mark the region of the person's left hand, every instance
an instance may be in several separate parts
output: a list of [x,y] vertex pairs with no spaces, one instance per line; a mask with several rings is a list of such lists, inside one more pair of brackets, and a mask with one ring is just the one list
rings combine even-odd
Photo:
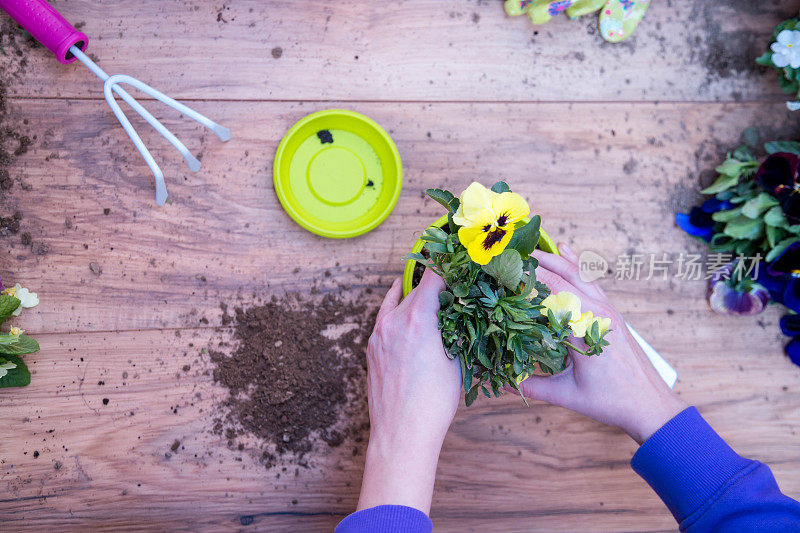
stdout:
[[384,504],[405,505],[429,512],[437,462],[444,438],[458,407],[461,389],[461,372],[459,362],[446,356],[438,326],[439,293],[446,287],[440,276],[427,269],[419,285],[401,302],[402,289],[400,280],[396,280],[387,294],[377,316],[376,324],[367,348],[368,395],[371,431],[358,510]]

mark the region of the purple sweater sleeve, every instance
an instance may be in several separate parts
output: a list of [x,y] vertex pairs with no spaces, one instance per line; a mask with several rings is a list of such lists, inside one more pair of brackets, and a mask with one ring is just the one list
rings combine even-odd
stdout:
[[800,504],[781,493],[770,470],[766,465],[742,457],[735,453],[705,421],[692,406],[677,415],[649,438],[636,453],[631,462],[633,468],[655,491],[668,507],[679,524],[681,530],[692,533],[709,531],[734,532],[767,531],[772,533],[800,531]]
[[381,505],[356,512],[346,517],[335,529],[335,533],[430,533],[432,529],[432,522],[426,514],[414,508],[397,505]]

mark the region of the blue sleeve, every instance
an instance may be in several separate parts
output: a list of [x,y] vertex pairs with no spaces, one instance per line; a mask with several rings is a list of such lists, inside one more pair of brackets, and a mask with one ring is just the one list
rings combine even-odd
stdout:
[[655,491],[668,507],[679,524],[680,530],[692,533],[709,531],[731,532],[768,531],[772,533],[800,531],[800,504],[781,493],[769,468],[762,463],[744,458],[735,453],[705,421],[692,406],[677,415],[649,438],[636,453],[631,462],[633,468]]
[[432,522],[426,514],[417,509],[399,505],[381,505],[356,512],[346,517],[335,529],[335,533],[430,533],[432,529]]

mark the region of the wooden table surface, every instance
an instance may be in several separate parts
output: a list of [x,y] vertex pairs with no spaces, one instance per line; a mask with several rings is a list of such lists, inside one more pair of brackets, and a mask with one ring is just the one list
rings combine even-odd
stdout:
[[[796,116],[786,111],[773,73],[760,71],[751,60],[762,52],[776,23],[794,12],[795,2],[706,1],[654,2],[633,39],[621,45],[608,45],[597,36],[595,16],[533,28],[525,18],[507,19],[500,0],[400,0],[396,2],[284,0],[54,0],[53,4],[91,38],[90,50],[106,70],[138,77],[226,125],[234,134],[228,143],[149,101],[147,105],[203,160],[202,170],[192,175],[171,148],[138,120],[142,136],[166,174],[171,201],[161,209],[154,204],[153,177],[103,101],[100,82],[79,65],[61,66],[44,49],[23,41],[22,54],[0,53],[0,75],[9,86],[9,122],[36,140],[13,164],[14,189],[0,196],[0,216],[20,209],[34,244],[23,246],[19,235],[0,238],[0,276],[36,289],[42,303],[16,322],[39,339],[43,350],[27,358],[34,375],[30,387],[0,391],[0,529],[326,531],[352,510],[357,501],[365,444],[320,449],[297,474],[265,469],[254,458],[254,450],[232,451],[210,427],[223,392],[202,372],[179,372],[186,363],[204,368],[200,349],[231,333],[220,325],[219,302],[309,289],[327,271],[354,290],[375,289],[367,301],[376,307],[420,229],[440,214],[438,205],[421,197],[425,187],[443,185],[459,191],[475,178],[487,184],[504,177],[527,197],[553,237],[616,262],[619,254],[677,255],[703,250],[673,225],[674,212],[694,204],[700,184],[751,124],[769,139],[797,139]],[[431,515],[438,531],[671,531],[675,522],[655,495],[628,467],[636,444],[619,432],[552,406],[504,398],[461,408],[443,447]],[[725,318],[709,312],[702,280],[618,280],[612,275],[601,282],[623,314],[679,370],[678,394],[698,408],[738,452],[769,464],[786,494],[800,498],[800,372],[783,355],[776,308],[754,318]],[[404,161],[404,191],[392,215],[375,232],[346,242],[323,239],[301,230],[282,210],[272,188],[272,155],[287,128],[309,112],[340,106],[367,114],[392,133]],[[6,52],[12,25],[0,14]],[[176,439],[183,443],[179,453],[165,454]]]

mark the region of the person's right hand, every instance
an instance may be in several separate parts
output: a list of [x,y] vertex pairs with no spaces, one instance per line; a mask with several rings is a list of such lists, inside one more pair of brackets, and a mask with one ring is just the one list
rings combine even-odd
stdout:
[[[548,285],[554,294],[563,291],[570,291],[581,299],[582,311],[591,310],[595,316],[611,318],[611,331],[605,337],[609,344],[600,355],[588,357],[574,352],[570,354],[571,364],[564,373],[552,377],[532,376],[520,384],[520,390],[526,397],[551,403],[585,415],[599,422],[619,427],[640,444],[673,417],[688,407],[663,381],[635,340],[631,336],[623,319],[597,284],[584,282],[579,276],[576,256],[567,246],[559,245],[562,257],[538,251],[533,253],[541,265],[536,271],[538,279]],[[583,342],[579,339],[573,341],[579,348]]]

